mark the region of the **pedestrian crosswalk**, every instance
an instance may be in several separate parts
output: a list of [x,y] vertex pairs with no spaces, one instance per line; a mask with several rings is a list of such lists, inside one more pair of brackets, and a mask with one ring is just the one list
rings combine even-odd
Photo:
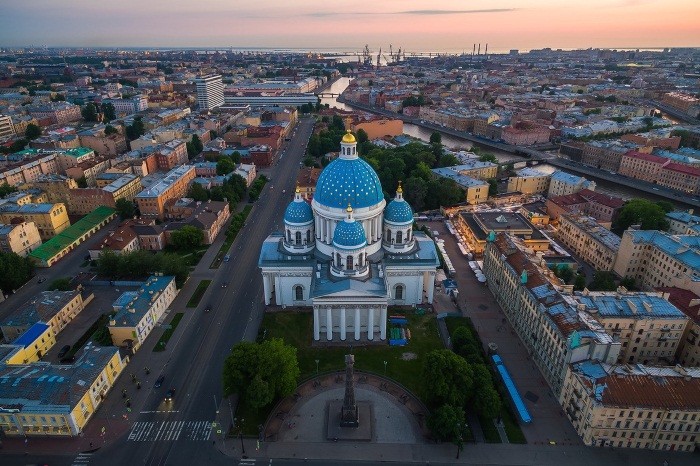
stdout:
[[128,441],[145,442],[186,440],[189,441],[204,441],[209,440],[212,430],[212,421],[141,421],[134,423],[128,437]]
[[72,463],[71,466],[87,466],[93,454],[89,453],[79,453]]
[[239,463],[239,466],[255,466],[256,462],[256,459],[250,458],[243,458],[245,459],[241,459]]

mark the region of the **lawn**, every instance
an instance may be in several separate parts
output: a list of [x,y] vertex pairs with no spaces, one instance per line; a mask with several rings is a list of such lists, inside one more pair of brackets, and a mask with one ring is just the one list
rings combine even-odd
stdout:
[[211,282],[211,280],[201,280],[194,292],[189,300],[186,305],[187,308],[196,308],[199,304],[203,296]]
[[189,250],[180,250],[175,248],[171,245],[165,246],[164,252],[177,254],[179,256],[184,260],[186,266],[191,267],[196,267],[202,258],[209,246],[207,245],[203,245],[195,249]]
[[167,343],[175,331],[180,321],[184,315],[184,313],[176,313],[169,325],[170,325],[170,328],[167,328],[153,349],[153,352],[159,352],[164,351]]
[[482,416],[478,416],[481,427],[484,434],[486,443],[502,443],[500,436],[496,427],[493,421]]
[[[389,315],[405,314],[412,337],[406,347],[384,345],[354,345],[352,351],[355,356],[355,369],[384,375],[386,361],[386,376],[404,386],[420,398],[422,390],[422,361],[421,356],[434,349],[441,349],[443,346],[438,334],[437,325],[434,314],[416,315],[414,310],[389,309]],[[318,360],[318,373],[324,373],[344,370],[344,357],[353,341],[348,339],[348,347],[311,347],[313,336],[313,316],[311,312],[277,312],[265,314],[258,336],[259,342],[264,338],[283,338],[285,343],[297,347],[297,357],[301,374],[299,382],[315,376],[317,372],[316,360]],[[263,411],[256,412],[240,405],[235,416],[245,419],[244,434],[257,435],[256,425],[264,423],[274,406],[269,406]],[[418,356],[413,359],[406,359],[402,357],[406,352]]]

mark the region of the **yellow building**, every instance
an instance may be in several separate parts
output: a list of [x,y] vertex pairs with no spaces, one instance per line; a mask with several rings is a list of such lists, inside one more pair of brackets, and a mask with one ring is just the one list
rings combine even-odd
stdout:
[[7,342],[12,342],[35,324],[41,322],[49,325],[54,335],[60,333],[84,308],[87,303],[93,298],[91,294],[84,302],[80,290],[72,291],[46,291],[40,292],[28,301],[17,308],[13,313],[0,323],[0,328]]
[[[53,365],[40,362],[17,365],[7,362],[22,346],[2,345],[0,351],[0,379],[7,380],[11,378],[15,382],[0,384],[0,429],[8,436],[45,436],[68,437],[80,435],[123,370],[124,365],[120,357],[118,348],[93,346],[83,352],[72,365]],[[22,376],[16,377],[19,372]]]
[[31,327],[11,345],[17,347],[17,351],[8,354],[4,361],[0,361],[0,364],[4,363],[11,364],[26,364],[38,361],[47,353],[50,348],[56,344],[55,334],[52,330],[51,326],[43,323],[36,323]]
[[69,198],[69,190],[78,188],[77,182],[73,179],[67,176],[52,174],[45,175],[42,175],[32,182],[19,187],[20,190],[28,188],[36,188],[45,192],[48,198],[47,203],[65,203]]
[[467,160],[464,164],[448,167],[447,168],[469,177],[481,180],[486,180],[496,178],[498,170],[498,165],[490,162],[484,162],[476,160]]
[[38,229],[35,224],[22,221],[11,224],[0,224],[0,251],[7,252],[12,252],[24,257],[28,255],[42,244]]
[[469,249],[478,257],[482,255],[486,247],[488,237],[491,232],[497,233],[507,233],[521,239],[526,246],[536,251],[548,251],[550,244],[548,238],[544,235],[520,213],[504,212],[478,212],[474,213],[462,213],[457,216],[455,225],[465,240]]
[[592,218],[577,211],[561,215],[556,237],[574,253],[596,270],[611,271],[620,245],[620,237],[610,231],[599,224]]
[[14,218],[20,217],[26,222],[33,222],[36,226],[43,241],[47,240],[55,236],[70,226],[67,210],[64,204],[59,203],[53,204],[28,204],[20,206],[15,204],[5,204],[0,206],[0,223],[11,223]]
[[108,326],[114,344],[129,347],[132,352],[136,352],[177,295],[177,290],[175,284],[175,276],[151,276],[139,290],[132,292],[125,292],[113,303],[113,307],[116,312]]
[[508,178],[507,192],[520,192],[524,194],[545,194],[548,192],[550,181],[550,175],[530,168],[525,168],[519,171],[517,176]]
[[489,184],[484,181],[466,176],[452,169],[452,167],[435,168],[431,170],[435,179],[442,178],[452,179],[459,187],[465,190],[465,201],[471,204],[476,204],[488,201],[489,191]]
[[700,434],[700,372],[695,368],[624,365],[620,366],[600,364],[596,361],[585,361],[570,365],[567,370],[565,382],[559,401],[578,434],[586,445],[688,452],[695,451]]

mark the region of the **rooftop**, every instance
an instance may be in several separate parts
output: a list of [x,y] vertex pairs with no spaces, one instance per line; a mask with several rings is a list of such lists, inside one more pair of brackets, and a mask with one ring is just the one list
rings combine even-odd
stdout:
[[156,183],[148,187],[144,185],[145,189],[143,191],[136,195],[136,198],[149,198],[156,197],[162,194],[190,171],[194,172],[195,168],[191,165],[186,164],[177,167],[169,171],[164,178],[160,180]]
[[117,313],[112,319],[113,325],[110,321],[109,327],[134,327],[138,325],[151,307],[153,303],[175,278],[174,276],[151,276],[138,291],[132,292],[125,292],[112,304]]
[[448,178],[453,180],[459,185],[466,188],[488,186],[488,184],[484,181],[472,178],[464,175],[449,168],[437,168],[430,171],[441,177]]
[[74,290],[72,291],[44,291],[38,293],[28,301],[18,307],[10,316],[0,323],[0,325],[17,327],[24,326],[30,326],[40,322],[48,322],[62,310],[65,306],[79,295],[79,291]]
[[562,222],[567,221],[574,225],[579,229],[602,245],[615,252],[619,249],[621,242],[621,238],[599,224],[594,219],[576,211],[561,215]]

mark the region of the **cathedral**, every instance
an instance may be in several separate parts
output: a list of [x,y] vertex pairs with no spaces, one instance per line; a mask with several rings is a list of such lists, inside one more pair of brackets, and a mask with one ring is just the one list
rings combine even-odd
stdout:
[[258,264],[262,272],[265,305],[309,307],[313,309],[313,332],[315,340],[336,341],[386,340],[387,336],[387,306],[415,306],[424,303],[432,303],[435,273],[439,261],[435,245],[424,233],[413,231],[413,209],[403,198],[400,183],[393,200],[387,205],[379,179],[372,167],[358,156],[356,138],[348,131],[342,138],[340,155],[320,173],[311,206],[304,200],[298,188],[284,215],[284,231],[272,233],[263,243]]

